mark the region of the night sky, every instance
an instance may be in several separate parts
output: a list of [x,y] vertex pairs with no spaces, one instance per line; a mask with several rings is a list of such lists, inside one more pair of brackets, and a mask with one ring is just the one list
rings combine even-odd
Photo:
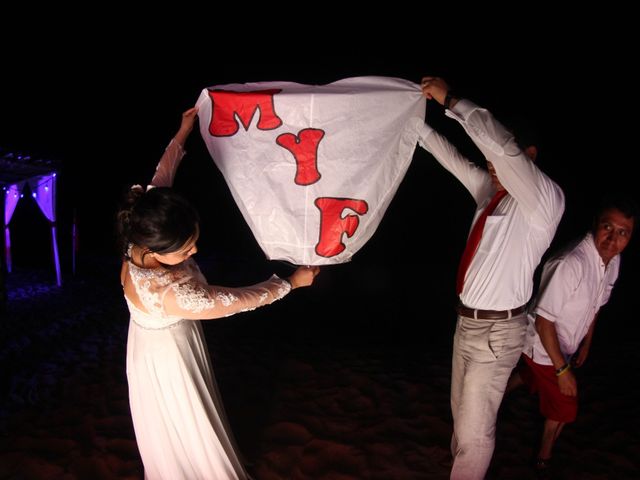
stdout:
[[[399,77],[417,82],[426,74],[442,75],[457,92],[490,109],[498,118],[527,117],[540,133],[539,165],[565,190],[567,206],[554,246],[580,235],[588,228],[592,208],[602,191],[635,188],[635,177],[630,172],[638,147],[628,148],[635,127],[623,117],[631,80],[626,67],[585,46],[562,45],[553,52],[537,50],[535,46],[520,55],[507,55],[485,62],[476,54],[401,57],[347,48],[336,56],[317,57],[290,55],[285,58],[314,59],[308,62],[285,61],[254,53],[241,59],[221,60],[211,53],[196,60],[196,51],[177,56],[166,51],[140,48],[95,51],[91,56],[44,48],[30,54],[9,56],[12,75],[2,77],[0,148],[59,162],[58,217],[63,269],[69,269],[71,220],[75,209],[80,233],[80,259],[96,255],[117,259],[113,237],[113,217],[121,193],[133,183],[147,184],[165,146],[179,126],[181,112],[194,104],[202,88],[216,84],[281,80],[320,85],[351,76],[380,75]],[[340,301],[339,288],[352,288],[375,296],[401,287],[407,295],[424,295],[425,287],[448,307],[454,302],[453,288],[455,271],[475,207],[466,190],[428,154],[418,147],[411,166],[374,237],[347,265],[327,268],[319,278],[320,290],[334,291],[325,298]],[[201,255],[240,259],[247,268],[270,269],[197,132],[193,133],[186,146],[188,151],[174,185],[194,202],[202,215]],[[49,261],[48,226],[31,201],[21,201],[12,221],[14,264],[30,266],[46,265]],[[429,101],[426,121],[442,131],[473,160],[482,160],[459,126],[443,116],[442,108]],[[624,290],[630,292],[635,284],[630,275],[638,264],[637,243],[632,242],[623,265]],[[416,224],[422,225],[423,233],[416,233]]]

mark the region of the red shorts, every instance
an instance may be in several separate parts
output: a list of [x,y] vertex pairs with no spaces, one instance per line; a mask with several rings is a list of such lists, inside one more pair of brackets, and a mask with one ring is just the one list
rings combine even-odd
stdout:
[[525,361],[521,362],[518,372],[524,382],[532,393],[538,393],[539,397],[539,406],[541,414],[548,419],[564,423],[569,423],[575,421],[577,414],[577,397],[568,396],[561,393],[558,384],[557,378],[553,365],[542,365],[536,363],[524,353],[521,358]]

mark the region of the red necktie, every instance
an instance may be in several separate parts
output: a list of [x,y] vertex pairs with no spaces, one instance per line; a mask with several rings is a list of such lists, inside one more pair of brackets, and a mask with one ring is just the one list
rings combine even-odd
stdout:
[[507,193],[507,190],[499,190],[494,195],[475,223],[469,235],[466,247],[461,258],[458,271],[456,285],[456,293],[460,294],[462,290],[467,270],[475,254],[480,242],[487,217],[493,212],[500,201]]

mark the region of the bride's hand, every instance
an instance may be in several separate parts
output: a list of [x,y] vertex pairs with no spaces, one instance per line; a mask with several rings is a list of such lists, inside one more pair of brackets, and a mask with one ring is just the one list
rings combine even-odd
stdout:
[[314,279],[320,271],[320,268],[316,266],[303,266],[297,268],[295,272],[288,278],[288,280],[292,287],[292,289],[309,286],[313,283]]

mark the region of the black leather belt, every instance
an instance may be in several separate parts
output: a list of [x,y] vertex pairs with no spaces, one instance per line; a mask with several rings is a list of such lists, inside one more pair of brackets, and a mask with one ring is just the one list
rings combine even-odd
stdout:
[[459,303],[456,308],[457,313],[462,316],[470,318],[483,319],[489,319],[493,320],[506,319],[519,315],[526,310],[526,304],[510,310],[499,311],[489,310],[473,309],[465,306]]

